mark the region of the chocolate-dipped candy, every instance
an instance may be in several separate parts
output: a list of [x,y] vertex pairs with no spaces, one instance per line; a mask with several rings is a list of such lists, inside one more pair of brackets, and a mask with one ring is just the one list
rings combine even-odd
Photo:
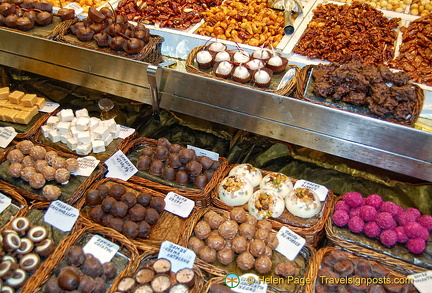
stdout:
[[101,205],[96,205],[89,211],[89,215],[91,219],[98,223],[101,223],[104,216],[105,216],[105,212],[103,210]]
[[65,255],[66,255],[66,259],[68,264],[78,266],[84,263],[85,259],[85,255],[83,250],[82,247],[75,245],[73,245],[68,248]]
[[180,157],[179,153],[171,153],[168,158],[166,162],[166,166],[167,165],[171,167],[176,169],[177,168],[181,167],[182,165],[181,160],[180,162]]
[[61,195],[61,190],[58,186],[52,185],[45,185],[42,189],[42,193],[44,197],[51,201],[58,199]]
[[142,192],[137,195],[137,202],[143,206],[145,207],[149,206],[150,202],[152,198],[151,194]]
[[207,184],[208,183],[208,179],[206,175],[204,174],[200,174],[198,175],[197,175],[194,181],[194,186],[199,189],[203,189]]
[[128,212],[129,207],[128,206],[126,203],[120,201],[116,201],[112,206],[110,210],[110,213],[115,217],[123,218]]
[[13,288],[21,288],[24,284],[26,282],[27,276],[26,272],[22,269],[18,268],[19,269],[15,269],[12,277],[8,278],[5,280],[5,284]]
[[177,144],[171,144],[170,148],[169,149],[170,153],[179,153],[182,149],[183,147],[181,145]]
[[102,197],[104,197],[108,195],[109,194],[109,190],[110,190],[108,186],[104,184],[99,185],[96,189],[100,192],[100,193]]
[[125,222],[123,219],[119,218],[112,217],[109,221],[108,226],[109,227],[115,230],[120,233],[124,232],[123,231],[123,227]]
[[21,257],[19,264],[20,268],[24,270],[24,271],[31,272],[35,271],[39,266],[41,262],[41,260],[38,254],[34,253],[29,253]]
[[165,202],[163,198],[159,197],[152,197],[151,201],[150,202],[150,207],[155,209],[158,213],[162,213],[164,210],[165,206]]
[[145,218],[146,214],[146,208],[144,207],[140,204],[136,204],[136,205],[129,209],[128,213],[130,220],[137,222],[141,221]]
[[195,159],[196,157],[195,151],[191,149],[184,148],[179,152],[180,160],[183,164],[187,164],[190,161]]
[[124,226],[123,224],[123,229],[122,233],[128,238],[131,239],[135,239],[139,234],[139,225],[136,223],[132,221],[125,221]]
[[103,269],[103,276],[106,281],[109,281],[115,278],[117,274],[117,270],[113,262],[106,262],[102,265]]
[[190,161],[186,163],[186,171],[192,176],[196,176],[201,173],[202,169],[202,165],[198,162],[194,160],[190,160]]
[[172,166],[166,165],[165,166],[162,171],[162,177],[166,180],[170,181],[174,181],[175,177],[176,171]]
[[178,170],[175,177],[175,182],[181,185],[187,185],[189,181],[189,177],[186,171],[182,170]]
[[138,237],[141,238],[147,238],[150,233],[151,229],[151,227],[149,223],[145,221],[141,221],[139,224],[139,232]]
[[86,254],[86,259],[81,267],[82,272],[87,275],[93,278],[95,278],[99,276],[103,273],[103,267],[101,262],[97,258],[90,254]]
[[113,204],[117,202],[115,198],[111,196],[108,196],[104,198],[101,204],[102,208],[102,209],[105,213],[109,213],[110,212],[113,205]]
[[11,223],[11,228],[17,232],[21,235],[24,235],[29,228],[30,226],[30,221],[25,217],[17,217],[19,218],[15,218]]
[[122,196],[120,200],[125,203],[127,204],[128,208],[130,208],[134,206],[137,202],[137,200],[136,195],[132,192],[128,192],[127,190]]
[[20,247],[14,252],[19,255],[24,255],[29,253],[33,250],[34,246],[34,244],[30,239],[26,238],[21,238],[21,243]]
[[61,289],[71,291],[77,289],[79,285],[79,279],[80,281],[79,275],[77,275],[74,271],[70,270],[64,270],[58,277],[58,284]]
[[21,245],[21,240],[17,233],[8,233],[7,234],[3,236],[3,249],[6,251],[14,251],[18,249]]
[[49,238],[47,238],[42,241],[38,243],[35,249],[35,252],[41,256],[47,257],[53,253],[56,247],[54,242],[53,239]]

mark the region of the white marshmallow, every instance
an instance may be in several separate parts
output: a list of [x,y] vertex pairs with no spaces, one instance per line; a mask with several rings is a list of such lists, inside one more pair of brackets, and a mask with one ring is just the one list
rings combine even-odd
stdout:
[[78,110],[75,111],[75,115],[77,118],[84,117],[89,117],[88,110],[85,108]]
[[76,153],[80,155],[87,155],[91,152],[92,148],[91,142],[87,144],[79,144],[76,148]]
[[78,131],[84,131],[88,130],[89,126],[90,118],[86,117],[79,117],[77,120],[76,126]]
[[46,124],[46,125],[51,126],[56,126],[60,119],[58,118],[60,117],[55,116],[51,116],[47,119]]
[[93,140],[92,143],[93,153],[100,153],[105,151],[106,150],[105,147],[104,141],[100,140]]
[[68,122],[72,121],[74,117],[75,117],[73,112],[72,109],[62,109],[57,115],[60,119],[60,120],[64,122]]
[[57,131],[61,134],[65,134],[69,133],[71,125],[71,123],[69,122],[59,122],[57,125]]
[[90,144],[91,142],[91,138],[90,133],[89,131],[85,131],[83,132],[79,132],[77,138],[78,141],[83,144]]

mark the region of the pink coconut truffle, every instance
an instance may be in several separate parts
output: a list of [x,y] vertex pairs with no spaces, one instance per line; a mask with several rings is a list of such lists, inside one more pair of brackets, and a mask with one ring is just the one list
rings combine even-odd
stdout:
[[406,243],[408,240],[409,239],[405,232],[404,228],[403,226],[400,226],[396,227],[395,231],[397,234],[397,241],[400,243]]
[[376,222],[367,222],[364,227],[364,231],[365,235],[371,238],[375,238],[379,236],[381,232],[381,229]]
[[381,212],[387,212],[391,214],[392,216],[396,217],[399,213],[403,212],[403,208],[395,203],[390,201],[385,201],[387,202],[383,202],[380,209]]
[[349,212],[349,214],[350,218],[355,217],[355,216],[360,217],[360,207],[356,208],[352,208]]
[[350,206],[348,206],[344,200],[341,200],[337,202],[334,209],[335,211],[342,210],[346,211],[348,214],[350,210]]
[[421,230],[420,238],[421,238],[426,241],[428,241],[428,240],[430,236],[430,234],[428,230],[424,227],[422,227]]
[[372,194],[365,198],[365,204],[372,206],[378,211],[379,211],[383,201],[380,195],[376,194]]
[[355,216],[351,218],[350,218],[348,222],[348,228],[349,228],[351,232],[355,233],[359,233],[363,232],[364,226],[364,222],[360,217],[356,216]]
[[415,238],[413,239],[409,239],[407,242],[407,247],[410,252],[416,254],[422,254],[426,247],[426,243],[423,239],[419,238]]
[[347,225],[350,218],[348,214],[345,210],[338,210],[336,211],[335,211],[332,217],[333,221],[333,222],[336,226],[343,227]]
[[411,214],[415,217],[415,221],[418,221],[421,216],[421,212],[417,209],[411,207],[406,209],[406,212]]
[[404,224],[404,229],[407,236],[412,239],[420,237],[420,236],[422,232],[422,228],[423,228],[419,223],[415,222],[410,222],[405,225]]
[[381,232],[380,236],[380,240],[382,244],[388,247],[394,246],[397,242],[398,239],[397,234],[394,230],[388,229],[390,230],[385,230]]
[[346,204],[352,208],[357,208],[363,205],[364,203],[364,199],[360,193],[358,192],[348,192],[343,195],[343,199],[346,203]]
[[432,216],[428,215],[424,215],[420,217],[418,221],[420,225],[421,225],[430,231],[432,230]]
[[363,220],[367,222],[374,221],[378,213],[376,209],[372,206],[368,205],[363,205],[360,209],[359,215]]
[[416,218],[414,214],[406,211],[405,212],[399,213],[397,216],[397,221],[399,225],[403,226],[410,222],[415,222],[416,220]]
[[375,220],[379,227],[384,230],[395,228],[397,225],[391,214],[387,212],[381,212],[379,213],[378,213]]

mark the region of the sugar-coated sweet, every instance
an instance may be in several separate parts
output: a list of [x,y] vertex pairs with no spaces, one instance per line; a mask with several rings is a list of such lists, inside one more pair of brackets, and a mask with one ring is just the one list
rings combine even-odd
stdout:
[[413,239],[409,239],[407,242],[407,247],[410,252],[416,254],[422,254],[426,247],[426,243],[423,239],[419,238],[415,238]]
[[350,210],[350,206],[348,206],[344,200],[341,200],[337,202],[334,209],[335,211],[342,210],[346,211],[348,213]]
[[408,240],[409,239],[405,232],[404,228],[403,226],[400,226],[396,227],[395,231],[397,235],[397,239],[398,243],[406,243]]
[[421,212],[417,209],[411,207],[406,209],[406,212],[414,216],[415,217],[415,221],[418,221],[421,216]]
[[381,208],[380,207],[381,212],[387,212],[391,214],[392,216],[396,217],[399,213],[403,212],[403,208],[395,203],[390,201],[387,201],[382,203]]
[[426,228],[422,227],[421,230],[420,238],[421,238],[426,241],[428,241],[430,234],[428,230]]
[[410,222],[405,225],[404,224],[404,229],[407,236],[412,239],[420,237],[422,229],[422,227],[419,223],[415,222]]
[[333,222],[336,226],[343,227],[347,225],[350,218],[348,213],[344,210],[338,210],[336,211],[335,211],[332,217],[333,221]]
[[349,212],[349,214],[350,218],[358,216],[356,217],[360,217],[360,207],[356,208],[352,208]]
[[397,217],[397,221],[399,225],[403,226],[410,222],[415,222],[416,220],[416,215],[410,212],[405,211],[403,212],[398,214]]
[[363,232],[364,228],[364,222],[360,217],[356,216],[351,218],[350,218],[348,222],[348,228],[349,228],[351,232],[355,233],[359,233]]
[[367,222],[364,227],[364,231],[365,235],[371,238],[375,238],[379,236],[381,232],[381,229],[376,222]]
[[372,206],[368,205],[364,205],[360,207],[359,214],[362,219],[367,222],[374,221],[378,213],[376,209]]
[[432,216],[428,215],[424,215],[420,217],[418,221],[420,225],[421,225],[430,231],[432,230]]
[[343,195],[343,199],[346,203],[346,204],[352,208],[356,208],[362,206],[364,203],[364,199],[360,193],[358,192],[348,192]]
[[397,225],[391,214],[387,212],[381,212],[379,213],[378,213],[375,220],[381,229],[385,230],[395,228]]
[[390,229],[389,229],[381,232],[380,236],[380,240],[382,244],[388,247],[394,246],[397,242],[397,234],[394,230]]
[[380,195],[376,194],[372,194],[365,198],[365,204],[372,206],[377,210],[379,211],[383,202],[383,201]]

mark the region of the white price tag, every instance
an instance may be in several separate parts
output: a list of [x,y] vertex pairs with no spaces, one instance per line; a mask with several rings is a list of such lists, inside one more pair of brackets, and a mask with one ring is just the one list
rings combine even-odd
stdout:
[[71,231],[79,215],[79,210],[59,200],[56,200],[51,203],[44,216],[44,221],[54,227],[62,231],[63,232],[67,232]]
[[0,147],[2,148],[6,148],[15,137],[17,134],[17,133],[13,127],[7,126],[5,127],[0,127]]
[[115,178],[120,179],[126,181],[135,174],[138,170],[121,150],[119,150],[113,155],[108,159],[105,162],[108,168],[108,172],[106,177],[111,178]]
[[277,89],[278,90],[282,88],[295,76],[296,70],[295,68],[291,68],[285,73],[278,86]]
[[119,138],[124,139],[131,135],[135,132],[135,129],[121,125],[120,124],[119,134]]
[[60,105],[61,104],[47,101],[45,106],[41,109],[39,110],[40,112],[51,113],[57,109]]
[[75,2],[71,2],[71,3],[66,4],[68,5],[63,6],[64,8],[73,9],[75,11],[75,15],[78,15],[82,13],[83,11],[84,13],[84,8],[82,8],[79,4]]
[[321,201],[325,201],[328,194],[328,190],[325,186],[321,185],[308,181],[301,179],[296,182],[294,186],[294,189],[301,188],[307,188],[314,191],[318,196],[320,200]]
[[195,261],[196,255],[194,251],[178,245],[169,241],[162,242],[158,256],[158,258],[163,258],[168,259],[171,263],[171,271],[174,273],[184,268],[192,269]]
[[206,156],[215,161],[218,161],[219,159],[219,154],[215,152],[210,151],[196,147],[188,145],[187,144],[187,148],[190,149],[194,150],[197,156]]
[[[266,293],[267,291],[267,283],[260,281],[258,276],[254,274],[250,273],[239,276],[239,285],[233,288],[232,287],[232,291],[240,293],[248,293],[252,292],[257,293]],[[229,282],[230,280],[225,279],[225,283]],[[229,275],[226,276],[229,277]]]
[[190,214],[195,205],[194,201],[182,196],[177,194],[173,192],[169,192],[165,198],[165,210],[169,212],[179,216],[183,218],[187,218]]
[[84,252],[87,253],[91,254],[98,259],[103,265],[103,263],[111,261],[111,260],[118,251],[120,248],[118,245],[98,235],[94,235],[90,240],[83,248]]
[[12,203],[12,199],[8,197],[1,193],[0,194],[0,214]]
[[96,157],[90,156],[85,156],[87,157],[83,157],[77,158],[77,159],[79,166],[78,170],[74,172],[73,171],[73,175],[78,176],[82,176],[86,177],[90,176],[97,167],[100,161],[95,158]]
[[413,279],[414,285],[419,292],[422,293],[429,293],[431,292],[432,282],[432,271],[425,271],[425,272],[409,275],[406,277],[409,279]]
[[275,250],[285,256],[288,260],[293,261],[297,256],[300,251],[305,244],[306,240],[285,226],[283,226],[276,235],[278,239],[279,243]]

